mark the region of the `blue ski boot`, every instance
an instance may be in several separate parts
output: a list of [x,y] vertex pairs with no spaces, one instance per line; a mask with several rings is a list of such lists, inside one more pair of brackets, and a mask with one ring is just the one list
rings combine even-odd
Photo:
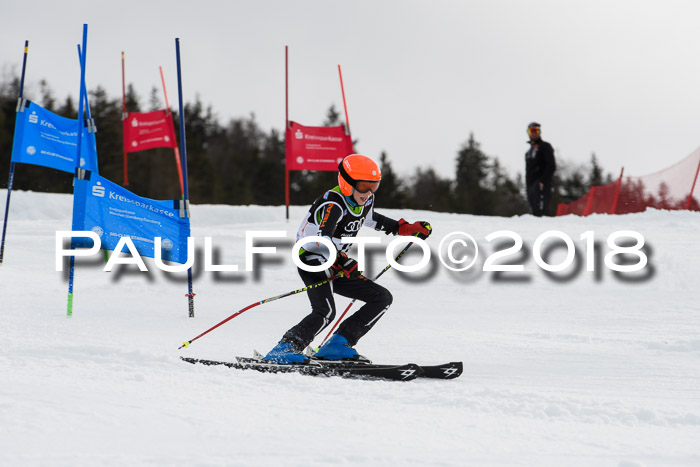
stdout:
[[281,341],[267,354],[263,358],[264,361],[287,365],[303,363],[308,363],[308,358],[300,352],[295,349],[290,343]]
[[333,334],[331,338],[315,353],[315,358],[326,360],[368,360],[357,353],[356,350],[350,346],[347,339],[343,336],[339,334]]

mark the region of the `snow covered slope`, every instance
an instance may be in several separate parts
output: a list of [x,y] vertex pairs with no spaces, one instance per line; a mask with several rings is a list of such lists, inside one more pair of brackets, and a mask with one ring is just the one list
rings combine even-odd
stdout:
[[[179,346],[245,306],[302,286],[289,256],[294,234],[305,208],[293,208],[289,224],[281,207],[193,206],[191,221],[199,252],[195,268],[195,318],[188,318],[186,274],[165,274],[147,259],[148,274],[131,265],[103,273],[104,257],[77,260],[73,318],[66,318],[67,272],[55,272],[55,230],[71,230],[71,196],[14,191],[12,199],[4,265],[0,266],[0,422],[0,466],[195,465],[416,465],[638,466],[700,465],[700,214],[656,211],[633,215],[550,218],[499,218],[412,211],[380,210],[391,217],[431,221],[435,233],[428,241],[434,254],[444,236],[461,230],[475,237],[481,250],[477,264],[467,272],[449,272],[434,255],[427,269],[416,273],[387,272],[380,280],[395,296],[391,309],[357,347],[360,352],[381,363],[464,361],[465,373],[457,380],[402,383],[255,373],[181,363],[179,355],[224,360],[268,349],[309,310],[304,293],[256,307],[179,351]],[[646,239],[649,264],[639,273],[615,274],[603,263],[608,235],[621,230],[637,231]],[[533,259],[534,242],[550,229],[564,232],[574,240],[578,267],[547,276]],[[501,261],[524,264],[524,272],[499,274],[481,271],[487,256],[508,246],[504,237],[487,243],[487,235],[504,229],[519,234],[525,249]],[[286,239],[268,241],[279,253],[262,257],[253,272],[245,272],[245,231],[287,231]],[[238,264],[240,272],[206,273],[201,249],[206,236],[213,238],[217,264]],[[586,243],[579,237],[590,230],[599,244],[596,272],[586,271]],[[371,255],[371,277],[386,265],[383,250]],[[554,265],[564,260],[565,250],[558,247],[547,260]],[[392,238],[368,230],[361,234],[380,236],[383,249]],[[420,255],[410,254],[405,262],[416,264]],[[344,310],[348,300],[338,297],[338,310]]]

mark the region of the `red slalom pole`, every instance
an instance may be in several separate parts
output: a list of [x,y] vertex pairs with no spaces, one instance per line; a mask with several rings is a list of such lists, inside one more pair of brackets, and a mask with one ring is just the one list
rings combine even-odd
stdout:
[[[182,172],[181,159],[177,143],[174,148],[174,155],[178,172],[180,186],[181,190],[181,194],[184,200],[184,188],[183,177]],[[166,87],[163,72],[161,65],[159,68],[163,88],[166,107],[166,113],[169,118],[171,115],[170,107],[169,105]]]
[[340,79],[341,91],[343,99],[344,108],[346,120],[347,135],[351,135],[349,121],[348,113],[347,109],[345,93],[344,88],[341,67],[339,63],[338,67],[339,77]]
[[289,296],[306,291],[307,290],[324,285],[334,280],[336,276],[332,276],[331,278],[325,280],[305,287],[300,289],[262,300],[254,303],[238,311],[214,326],[188,341],[186,341],[177,349],[187,348],[191,343],[241,314],[250,309],[263,304]]

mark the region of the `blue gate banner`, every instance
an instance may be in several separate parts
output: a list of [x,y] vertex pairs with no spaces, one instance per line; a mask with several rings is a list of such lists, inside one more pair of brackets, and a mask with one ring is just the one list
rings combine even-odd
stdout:
[[[182,200],[159,201],[141,197],[110,181],[94,173],[87,173],[86,180],[75,178],[72,231],[93,231],[100,237],[102,248],[108,250],[114,250],[121,237],[130,237],[140,256],[154,257],[154,244],[156,236],[162,238],[161,259],[168,261],[185,264],[187,260],[187,240],[190,235],[190,223],[185,210],[180,208]],[[83,246],[78,244],[74,243],[74,247]]]
[[[11,161],[43,166],[71,173],[75,172],[78,135],[78,120],[63,117],[43,108],[35,103],[28,101],[24,111],[17,113]],[[90,171],[98,174],[96,141],[94,133],[90,133],[84,127],[81,145],[81,154],[79,167]]]

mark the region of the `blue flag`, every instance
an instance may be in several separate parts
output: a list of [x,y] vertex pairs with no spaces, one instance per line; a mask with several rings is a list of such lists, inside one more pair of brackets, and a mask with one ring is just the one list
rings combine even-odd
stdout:
[[187,260],[187,240],[190,234],[190,223],[185,210],[180,208],[183,200],[159,201],[140,197],[103,177],[93,173],[88,173],[85,180],[74,178],[73,231],[92,231],[99,235],[103,249],[114,250],[121,237],[129,237],[141,256],[154,257],[154,240],[157,236],[162,238],[161,258],[168,261],[185,264]]
[[75,172],[76,166],[98,174],[97,157],[97,152],[94,132],[90,133],[87,128],[83,129],[80,164],[75,163],[76,158],[78,135],[78,120],[63,117],[43,108],[29,100],[23,112],[17,113],[11,161],[38,165],[52,168],[71,173]]

